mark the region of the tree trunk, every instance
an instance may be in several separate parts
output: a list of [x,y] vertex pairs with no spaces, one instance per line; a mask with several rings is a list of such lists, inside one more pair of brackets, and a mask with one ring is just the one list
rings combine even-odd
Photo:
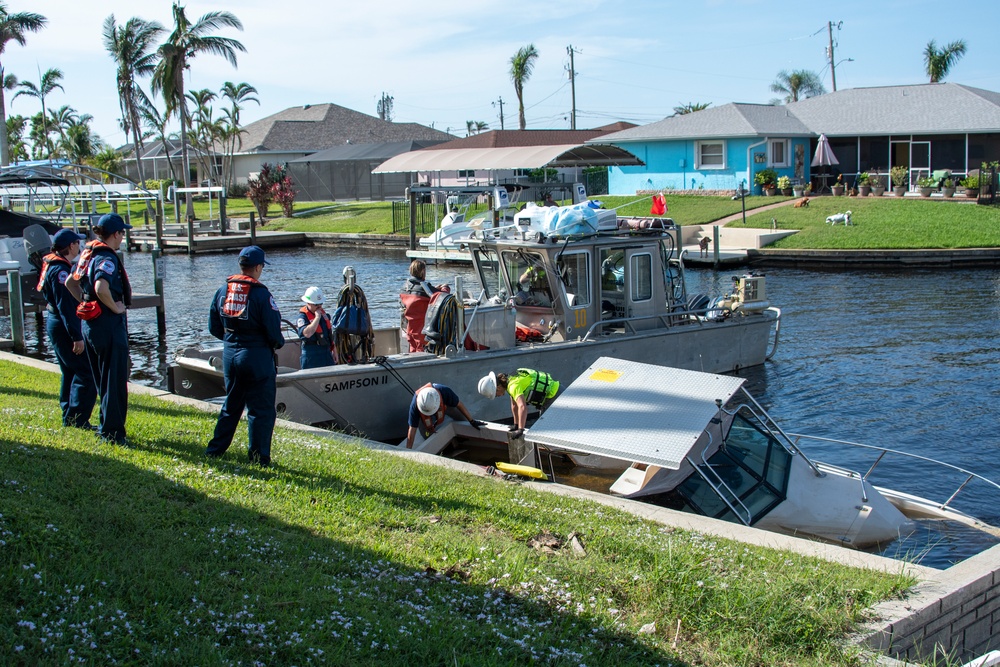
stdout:
[[[10,161],[10,149],[8,139],[4,93],[2,85],[2,81],[0,81],[0,125],[3,125],[0,128],[0,167],[4,167],[8,165]],[[3,76],[3,69],[0,65],[0,80]]]

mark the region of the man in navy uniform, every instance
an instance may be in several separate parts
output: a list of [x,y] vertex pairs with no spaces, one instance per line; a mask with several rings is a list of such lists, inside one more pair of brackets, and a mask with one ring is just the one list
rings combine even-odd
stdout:
[[48,304],[48,314],[46,320],[46,329],[61,370],[60,402],[63,425],[90,429],[90,418],[97,398],[97,389],[85,347],[80,320],[76,313],[78,300],[66,286],[66,282],[69,277],[80,251],[81,236],[70,229],[62,229],[53,236],[51,252],[44,257],[37,290],[43,295]]
[[98,239],[88,242],[72,274],[66,281],[66,286],[81,302],[76,311],[83,323],[82,330],[90,363],[100,396],[100,436],[107,441],[122,445],[126,444],[126,421],[128,405],[127,387],[130,371],[126,310],[131,303],[131,287],[123,265],[117,253],[125,237],[125,230],[132,227],[116,214],[106,214],[100,218],[93,229]]
[[273,430],[276,419],[276,368],[274,351],[284,345],[284,339],[280,330],[281,316],[273,297],[265,285],[259,282],[266,261],[264,251],[255,245],[241,250],[239,257],[240,273],[230,276],[226,284],[217,291],[210,307],[209,326],[210,334],[224,341],[223,362],[226,398],[219,415],[214,434],[205,453],[211,457],[221,457],[230,445],[245,407],[248,413],[249,461],[264,466],[270,465]]

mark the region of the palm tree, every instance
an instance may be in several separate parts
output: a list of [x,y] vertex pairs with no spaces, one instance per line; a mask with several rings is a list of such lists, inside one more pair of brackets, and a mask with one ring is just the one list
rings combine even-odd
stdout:
[[705,109],[709,107],[712,103],[688,103],[683,105],[674,107],[673,110],[675,116],[684,115]]
[[256,88],[244,81],[237,84],[228,81],[223,84],[221,95],[232,103],[230,108],[223,111],[226,126],[224,136],[224,163],[228,159],[228,167],[224,166],[226,188],[232,187],[234,178],[233,167],[233,156],[237,147],[242,147],[242,131],[240,127],[240,113],[244,103],[253,102],[260,104],[259,99],[255,96],[258,92]]
[[[11,14],[7,8],[6,2],[0,0],[0,57],[4,53],[7,43],[13,41],[24,47],[26,33],[39,31],[44,27],[47,21],[46,17],[36,13],[24,12]],[[6,134],[0,131],[0,166],[7,166],[10,161],[9,147]],[[11,90],[4,85],[0,90],[0,127],[6,127],[6,112],[4,94],[4,89]],[[0,77],[6,85],[6,80],[2,63],[0,63]]]
[[797,70],[790,73],[785,70],[778,72],[777,79],[769,86],[772,92],[785,94],[784,103],[796,102],[802,99],[825,94],[826,90],[817,74],[809,70]]
[[72,162],[76,164],[83,164],[93,157],[101,142],[99,138],[92,133],[89,125],[93,118],[88,114],[82,115],[71,118],[59,143],[59,151]]
[[60,145],[65,141],[67,134],[67,129],[78,121],[79,117],[75,109],[67,105],[64,105],[58,109],[49,109],[47,121],[49,132],[54,132],[60,136],[55,145],[55,152],[60,154]]
[[58,83],[63,77],[63,72],[55,67],[47,70],[44,74],[40,74],[40,79],[38,87],[31,81],[23,81],[18,84],[19,91],[14,95],[14,99],[20,96],[25,95],[36,98],[40,101],[42,109],[42,125],[41,130],[44,136],[44,142],[50,156],[53,148],[48,136],[49,131],[47,125],[45,98],[57,88],[65,92],[62,86]]
[[171,156],[170,148],[168,143],[173,137],[168,135],[166,128],[169,121],[165,114],[161,115],[155,105],[151,104],[140,109],[139,112],[145,126],[160,143],[172,180],[177,181],[177,176]]
[[924,57],[925,68],[928,75],[930,83],[937,83],[944,79],[952,66],[966,53],[967,47],[963,39],[949,43],[940,50],[936,48],[935,40],[931,40],[925,48]]
[[130,134],[140,186],[146,188],[141,156],[144,147],[139,115],[139,109],[152,103],[137,83],[137,78],[151,76],[156,66],[155,41],[165,29],[159,23],[134,17],[129,19],[121,26],[116,24],[115,16],[111,14],[104,21],[102,35],[104,46],[117,65],[116,80],[123,125],[127,140]]
[[189,141],[198,151],[197,159],[203,168],[203,172],[209,180],[214,178],[214,158],[212,154],[212,146],[215,137],[218,133],[218,128],[213,117],[213,109],[210,103],[216,99],[216,94],[208,89],[202,89],[187,92],[187,99],[194,103],[194,111],[190,119],[191,125],[188,135]]
[[[179,115],[181,128],[181,144],[185,184],[190,177],[190,163],[187,147],[188,122],[184,84],[184,75],[190,60],[202,53],[223,56],[232,66],[237,67],[236,51],[246,52],[245,48],[238,40],[207,34],[211,31],[230,26],[242,31],[243,25],[236,16],[228,12],[220,11],[209,12],[192,24],[186,16],[184,7],[175,2],[172,7],[174,26],[166,42],[160,46],[157,52],[160,60],[155,69],[152,82],[153,92],[161,93],[166,104],[165,116]],[[193,205],[190,193],[186,193],[187,217],[193,216]]]
[[28,123],[28,119],[19,115],[14,115],[6,118],[6,138],[8,143],[11,159],[16,162],[29,159],[29,154],[25,144],[23,135]]
[[534,64],[539,55],[534,45],[530,44],[518,50],[510,60],[510,75],[519,104],[519,130],[525,130],[526,126],[523,97],[523,86],[531,76]]

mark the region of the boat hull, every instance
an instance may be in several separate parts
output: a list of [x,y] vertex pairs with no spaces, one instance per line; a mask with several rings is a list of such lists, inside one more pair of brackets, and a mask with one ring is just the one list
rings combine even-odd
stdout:
[[[770,311],[715,322],[691,323],[629,335],[602,336],[594,340],[520,345],[511,349],[468,352],[449,358],[423,353],[405,353],[386,357],[388,368],[375,363],[340,366],[278,373],[276,402],[283,417],[297,422],[313,424],[326,423],[366,437],[387,442],[396,441],[405,434],[410,392],[395,376],[414,389],[432,381],[452,387],[475,418],[495,421],[511,417],[508,399],[487,400],[476,392],[477,380],[490,372],[510,372],[525,366],[552,373],[557,380],[570,381],[601,356],[721,374],[764,363],[777,315]],[[197,398],[223,394],[221,368],[206,361],[212,357],[221,359],[221,350],[204,350],[197,359],[178,356],[171,383],[175,392]]]

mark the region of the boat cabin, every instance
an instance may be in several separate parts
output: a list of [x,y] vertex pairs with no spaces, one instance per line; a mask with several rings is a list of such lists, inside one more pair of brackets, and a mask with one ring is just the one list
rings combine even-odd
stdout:
[[[613,229],[599,231],[588,236],[547,235],[535,230],[535,225],[523,223],[519,216],[513,229],[502,230],[471,246],[473,262],[488,300],[494,305],[512,309],[516,314],[516,336],[519,341],[532,342],[573,340],[603,333],[646,330],[670,325],[665,316],[678,304],[686,303],[681,264],[675,259],[676,237],[672,221],[658,229],[636,231]],[[476,316],[491,317],[487,311]]]

